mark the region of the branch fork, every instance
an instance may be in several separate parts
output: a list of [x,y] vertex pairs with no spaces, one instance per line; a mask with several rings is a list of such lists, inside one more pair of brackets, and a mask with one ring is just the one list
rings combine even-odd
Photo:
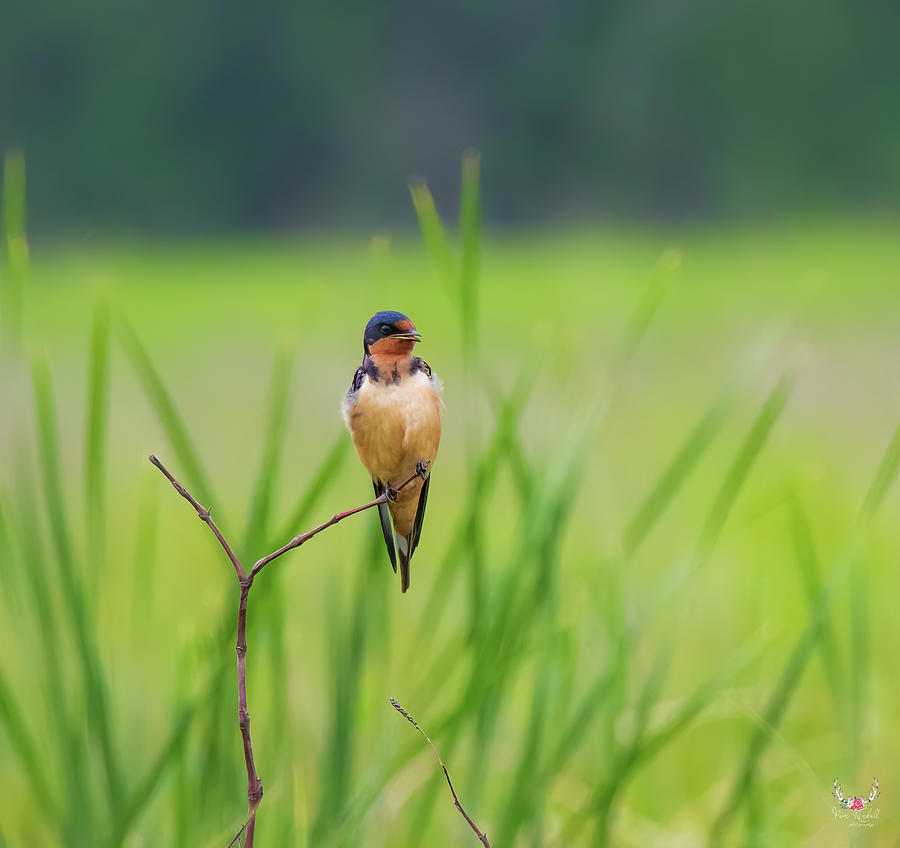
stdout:
[[[177,492],[192,505],[200,519],[210,528],[234,567],[240,589],[236,649],[238,680],[238,715],[246,766],[248,789],[248,818],[233,839],[229,848],[245,835],[244,848],[253,848],[256,814],[263,796],[263,787],[256,771],[253,755],[250,731],[250,718],[247,703],[246,672],[246,619],[249,593],[256,575],[271,562],[289,551],[302,545],[316,535],[346,518],[389,501],[388,490],[370,502],[332,516],[330,520],[311,530],[293,537],[287,544],[256,561],[248,573],[212,520],[210,510],[202,506],[166,468],[156,455],[151,454],[148,459],[169,481]],[[389,490],[393,498],[419,476],[423,479],[427,476],[428,463],[421,462],[416,465],[416,472],[396,489]]]

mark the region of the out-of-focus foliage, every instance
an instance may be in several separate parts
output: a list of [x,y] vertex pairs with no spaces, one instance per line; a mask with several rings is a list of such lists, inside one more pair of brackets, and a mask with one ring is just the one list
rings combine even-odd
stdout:
[[98,0],[71,5],[33,0],[4,4],[0,24],[0,147],[24,147],[30,161],[32,226],[71,229],[150,227],[167,231],[387,222],[409,215],[404,186],[410,175],[425,175],[442,198],[454,197],[459,150],[475,144],[485,155],[489,220],[514,222],[611,213],[653,217],[896,205],[900,192],[900,60],[897,48],[900,6],[891,2],[734,0],[512,2],[439,4],[268,0],[260,6],[208,0],[122,3]]

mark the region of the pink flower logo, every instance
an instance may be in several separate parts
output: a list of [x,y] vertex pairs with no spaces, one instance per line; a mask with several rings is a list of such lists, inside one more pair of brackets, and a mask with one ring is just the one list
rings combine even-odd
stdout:
[[880,795],[879,787],[877,779],[873,779],[872,790],[868,798],[864,799],[862,797],[850,796],[845,798],[839,780],[835,779],[832,794],[839,803],[841,808],[856,811],[862,810],[869,804],[875,801]]

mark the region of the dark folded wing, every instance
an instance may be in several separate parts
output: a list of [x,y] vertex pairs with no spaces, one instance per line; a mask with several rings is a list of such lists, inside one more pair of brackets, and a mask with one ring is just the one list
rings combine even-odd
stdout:
[[[391,516],[389,510],[387,503],[381,503],[378,507],[379,516],[384,539],[389,555],[394,572],[397,573],[397,568],[396,557]],[[377,481],[373,480],[373,485],[376,497],[380,497],[385,490],[385,487]]]
[[359,391],[362,385],[364,379],[365,373],[364,367],[359,367],[355,373],[349,389],[349,393],[355,393]]
[[430,379],[432,376],[432,370],[426,361],[418,357],[413,357],[412,364],[410,371],[411,375],[420,371],[424,372]]
[[427,498],[430,481],[430,473],[423,484],[420,494],[411,537],[411,542],[409,554],[412,555],[418,544],[421,532],[427,502]]

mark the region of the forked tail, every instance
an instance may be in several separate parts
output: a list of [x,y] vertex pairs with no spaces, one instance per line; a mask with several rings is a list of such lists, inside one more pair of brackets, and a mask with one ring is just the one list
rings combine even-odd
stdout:
[[408,590],[410,582],[410,561],[412,553],[412,534],[405,537],[395,534],[395,538],[398,565],[401,578],[401,590],[403,594]]

